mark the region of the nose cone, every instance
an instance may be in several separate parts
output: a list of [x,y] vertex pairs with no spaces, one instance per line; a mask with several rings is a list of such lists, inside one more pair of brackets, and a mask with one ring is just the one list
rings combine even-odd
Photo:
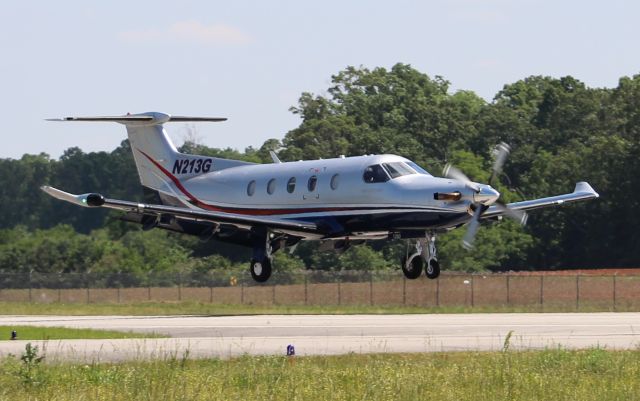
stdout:
[[474,202],[482,204],[486,206],[493,204],[499,197],[500,193],[491,187],[492,186],[484,185],[480,187],[480,192],[473,194]]

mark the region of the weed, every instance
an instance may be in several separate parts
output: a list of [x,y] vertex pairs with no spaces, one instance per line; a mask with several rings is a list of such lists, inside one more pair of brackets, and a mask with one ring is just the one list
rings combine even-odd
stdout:
[[513,334],[513,330],[510,330],[505,337],[505,338],[502,349],[503,353],[508,351],[510,347],[510,341]]
[[20,358],[22,362],[21,368],[19,369],[18,374],[21,378],[24,384],[30,385],[41,384],[42,375],[39,368],[41,363],[45,357],[44,355],[39,355],[39,349],[37,345],[33,346],[29,343],[26,343],[25,349]]

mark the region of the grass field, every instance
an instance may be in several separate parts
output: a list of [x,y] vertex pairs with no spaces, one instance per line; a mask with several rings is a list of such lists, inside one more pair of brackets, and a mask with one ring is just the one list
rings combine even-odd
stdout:
[[[140,316],[159,315],[209,315],[213,316],[230,315],[283,314],[409,314],[432,313],[493,313],[560,312],[576,312],[572,304],[546,306],[542,308],[538,305],[510,306],[450,306],[428,307],[412,306],[324,305],[320,306],[280,305],[263,306],[257,305],[217,304],[203,303],[191,301],[182,302],[146,302],[125,304],[103,303],[82,304],[78,303],[51,303],[45,304],[22,302],[0,302],[0,314],[5,315],[132,315]],[[578,311],[583,312],[604,312],[613,311],[613,308],[596,305],[583,305]],[[638,311],[637,307],[619,307],[615,311]]]
[[8,358],[0,361],[0,400],[210,400],[481,400],[631,400],[640,398],[640,351],[607,351],[600,348],[582,351],[552,350],[529,352],[457,353],[370,355],[350,355],[327,357],[245,357],[229,360],[191,360],[182,355],[159,361],[85,365],[69,364],[53,365]]
[[152,338],[167,337],[153,333],[149,334],[106,330],[78,329],[59,327],[16,326],[0,326],[0,340],[10,340],[11,331],[16,330],[19,340],[47,340],[70,339],[112,339],[135,338]]

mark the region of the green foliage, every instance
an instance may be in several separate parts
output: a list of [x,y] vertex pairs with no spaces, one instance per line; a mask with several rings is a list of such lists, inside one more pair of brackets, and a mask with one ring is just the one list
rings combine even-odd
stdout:
[[462,239],[465,230],[455,230],[439,237],[438,250],[442,265],[452,270],[465,271],[482,271],[487,269],[502,270],[526,270],[530,268],[523,261],[535,242],[532,236],[523,231],[521,227],[512,221],[505,221],[496,224],[486,223],[478,233],[476,239],[476,245],[472,251],[465,250],[462,246]]
[[[475,180],[485,182],[489,176],[492,148],[502,140],[513,147],[503,173],[494,184],[507,202],[569,192],[578,180],[588,180],[601,195],[601,200],[532,213],[525,229],[506,222],[481,228],[474,252],[463,251],[459,244],[464,228],[438,237],[442,267],[463,270],[612,266],[637,266],[640,262],[637,246],[640,241],[638,206],[640,185],[640,75],[621,78],[616,89],[590,88],[572,76],[560,77],[531,76],[505,85],[490,104],[470,91],[450,92],[450,82],[439,76],[432,77],[404,64],[396,64],[390,69],[348,67],[333,76],[325,97],[305,92],[291,111],[301,117],[300,125],[281,139],[268,139],[259,148],[249,147],[243,151],[211,148],[199,144],[192,126],[180,151],[260,163],[271,163],[270,150],[276,151],[284,161],[391,152],[408,157],[438,176],[445,163],[453,162]],[[249,254],[227,244],[203,243],[194,238],[152,231],[142,233],[138,227],[117,221],[117,213],[79,208],[52,199],[37,189],[45,183],[78,193],[97,191],[116,199],[143,200],[128,140],[113,151],[85,153],[77,148],[69,148],[58,161],[43,153],[0,161],[0,231],[0,270],[55,272],[98,270],[139,272],[195,269],[204,273],[210,269],[243,269]],[[286,270],[304,267],[321,269],[382,268],[396,265],[405,250],[404,244],[393,242],[352,248],[342,256],[317,252],[317,244],[301,244],[292,255],[278,253],[276,263]]]
[[378,270],[390,267],[390,265],[379,252],[374,251],[371,247],[364,245],[351,247],[340,257],[339,262],[340,269],[345,270]]

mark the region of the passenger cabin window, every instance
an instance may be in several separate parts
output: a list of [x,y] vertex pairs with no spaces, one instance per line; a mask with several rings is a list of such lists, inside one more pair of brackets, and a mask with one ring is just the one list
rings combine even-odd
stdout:
[[295,177],[291,177],[288,181],[287,186],[287,192],[289,193],[293,193],[295,189],[296,182],[296,178]]
[[276,179],[274,178],[268,182],[267,189],[268,194],[271,195],[273,194],[276,188]]
[[249,196],[253,196],[255,192],[256,185],[256,181],[255,180],[251,180],[253,181],[250,181],[247,187],[247,195]]
[[316,188],[317,182],[317,176],[313,175],[315,176],[311,176],[308,181],[308,188],[309,192],[313,192]]
[[416,171],[403,162],[393,162],[389,163],[384,163],[383,166],[387,172],[388,172],[392,179],[406,175],[416,174]]
[[330,184],[330,186],[332,190],[336,190],[339,184],[339,174],[334,174],[331,179]]
[[367,183],[379,183],[388,181],[389,177],[381,165],[373,165],[367,167],[364,172],[363,176],[363,180]]

